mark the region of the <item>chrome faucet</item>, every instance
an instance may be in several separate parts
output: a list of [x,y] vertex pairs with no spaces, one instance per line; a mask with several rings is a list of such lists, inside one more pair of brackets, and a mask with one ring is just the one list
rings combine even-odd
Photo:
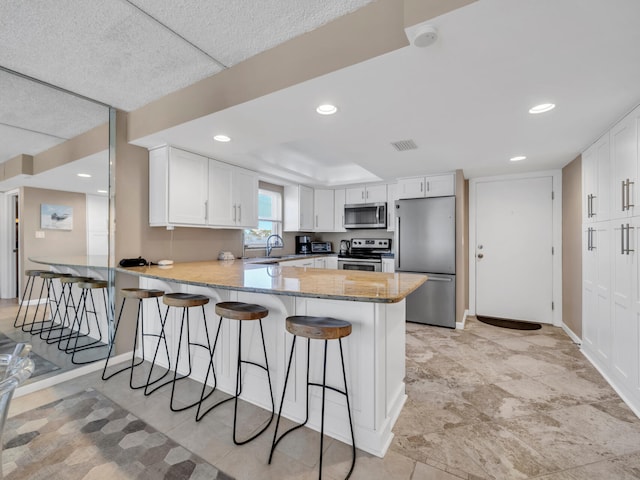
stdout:
[[[279,235],[275,234],[268,236],[266,243],[266,254],[268,258],[274,247],[283,248],[284,244],[283,238]],[[272,238],[276,240],[275,244],[271,242]]]

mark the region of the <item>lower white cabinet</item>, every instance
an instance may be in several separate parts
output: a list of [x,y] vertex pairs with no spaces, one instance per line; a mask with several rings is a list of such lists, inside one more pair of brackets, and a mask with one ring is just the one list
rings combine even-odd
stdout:
[[305,267],[310,268],[333,269],[338,269],[338,261],[337,256],[323,256],[321,257],[316,257],[299,259],[289,260],[278,262],[282,266],[286,266]]
[[608,367],[610,363],[611,343],[611,275],[610,256],[612,252],[611,236],[612,236],[611,226],[609,222],[601,222],[585,225],[583,229],[583,326],[582,333],[583,347],[603,366]]
[[395,262],[394,258],[382,258],[382,267],[381,265],[382,272],[387,273],[395,273]]
[[640,410],[640,267],[637,252],[639,251],[638,230],[640,226],[640,218],[633,218],[583,224],[583,339],[582,348],[587,357],[594,363],[622,396],[636,411]]

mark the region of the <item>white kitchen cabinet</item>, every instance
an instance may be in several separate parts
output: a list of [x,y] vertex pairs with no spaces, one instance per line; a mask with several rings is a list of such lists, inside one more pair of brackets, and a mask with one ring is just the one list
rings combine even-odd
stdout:
[[382,272],[387,273],[394,273],[395,271],[395,262],[394,258],[382,258]]
[[234,207],[234,226],[242,228],[250,228],[257,227],[258,223],[258,177],[255,172],[244,169],[235,166],[232,171],[232,203]]
[[334,232],[346,232],[346,229],[344,227],[344,214],[345,196],[346,194],[345,189],[336,189],[334,192]]
[[583,249],[582,261],[583,271],[583,312],[582,351],[599,369],[632,408],[640,411],[640,283],[639,240],[640,210],[635,210],[639,155],[638,142],[640,107],[632,112],[583,153],[582,165]]
[[583,195],[583,223],[590,223],[608,220],[610,217],[610,197],[609,193],[611,188],[610,163],[610,149],[609,134],[608,132],[582,154],[583,183],[582,189]]
[[257,227],[257,210],[258,176],[254,172],[173,147],[165,146],[149,151],[149,202],[150,226],[189,226],[235,228]]
[[612,201],[611,218],[616,219],[628,218],[636,215],[635,205],[637,200],[636,194],[638,178],[638,145],[637,141],[638,131],[638,120],[640,120],[640,108],[637,108],[614,127],[610,132],[610,148],[612,175],[611,192]]
[[313,203],[314,207],[314,231],[319,232],[332,232],[334,229],[334,190],[328,189],[314,189],[314,199]]
[[398,179],[397,194],[399,199],[429,197],[448,196],[455,195],[455,173],[433,175],[422,177],[414,177]]
[[330,269],[334,269],[334,270],[338,269],[338,257],[336,256],[329,256],[325,257],[325,267],[323,268]]
[[611,343],[611,264],[610,259],[612,251],[611,237],[612,233],[610,222],[584,224],[583,233],[583,311],[582,347],[591,353],[592,357],[597,360],[600,366],[608,368],[610,363]]
[[314,230],[314,194],[312,188],[302,185],[287,185],[284,189],[284,231],[304,231],[309,232]]
[[636,288],[638,273],[636,230],[639,223],[625,220],[621,221],[612,221],[614,258],[612,264],[612,274],[611,295],[612,299],[611,334],[611,374],[619,380],[622,386],[632,391],[637,388],[638,354],[638,297]]
[[298,267],[315,268],[314,262],[314,258],[307,258],[303,259],[289,260],[279,262],[279,265],[283,266],[292,267]]
[[208,171],[208,158],[175,148],[165,146],[149,151],[149,221],[151,226],[186,225],[205,226],[208,189],[207,185]]
[[212,226],[239,228],[252,228],[257,226],[258,180],[257,176],[254,172],[211,159],[209,165],[209,183],[207,210],[207,225]]
[[397,191],[397,184],[387,184],[387,231],[395,231],[396,216],[395,201],[398,200]]
[[348,204],[373,203],[387,202],[387,188],[386,184],[373,184],[371,185],[367,185],[355,187],[347,188],[345,194],[345,203]]

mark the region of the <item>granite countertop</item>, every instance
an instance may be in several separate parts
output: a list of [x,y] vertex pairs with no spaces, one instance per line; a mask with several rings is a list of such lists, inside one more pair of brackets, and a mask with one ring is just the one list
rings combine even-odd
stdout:
[[426,275],[407,273],[388,273],[291,267],[274,264],[245,263],[241,260],[177,263],[169,267],[154,266],[123,268],[117,267],[118,272],[200,286],[273,294],[382,303],[394,303],[400,301],[426,281]]
[[104,268],[104,269],[108,268],[108,259],[107,255],[95,255],[93,256],[55,256],[29,257],[28,259],[33,262],[42,264],[51,265],[73,267]]

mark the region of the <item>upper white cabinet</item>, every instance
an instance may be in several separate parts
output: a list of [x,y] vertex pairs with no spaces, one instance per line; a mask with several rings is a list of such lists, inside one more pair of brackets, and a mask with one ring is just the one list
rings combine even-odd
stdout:
[[326,189],[314,189],[314,230],[321,232],[330,232],[334,230],[334,190]]
[[443,174],[420,177],[402,178],[398,180],[397,188],[398,199],[446,196],[455,195],[455,173]]
[[610,132],[612,179],[612,203],[611,218],[627,218],[635,215],[636,194],[638,178],[638,145],[637,141],[638,131],[638,120],[640,120],[640,108],[637,108],[616,125]]
[[170,147],[162,147],[149,151],[149,221],[151,226],[164,226],[175,224],[204,226],[206,223],[208,158]]
[[345,189],[335,189],[334,192],[334,232],[346,232],[346,229],[344,227],[344,206],[346,202],[346,193]]
[[396,215],[395,202],[398,198],[397,188],[397,184],[388,184],[387,187],[387,231],[395,231]]
[[257,173],[172,147],[165,146],[150,151],[149,156],[150,205],[149,209],[151,226],[195,226],[233,228],[257,227],[257,206],[258,178]]
[[371,203],[387,202],[387,184],[375,184],[371,185],[348,188],[345,190],[345,203],[348,204]]
[[582,188],[583,196],[583,223],[591,223],[610,219],[610,190],[611,186],[610,165],[610,151],[609,132],[602,137],[587,150],[582,154],[583,184]]
[[284,189],[284,231],[314,231],[314,193],[312,188],[302,185],[287,185]]

